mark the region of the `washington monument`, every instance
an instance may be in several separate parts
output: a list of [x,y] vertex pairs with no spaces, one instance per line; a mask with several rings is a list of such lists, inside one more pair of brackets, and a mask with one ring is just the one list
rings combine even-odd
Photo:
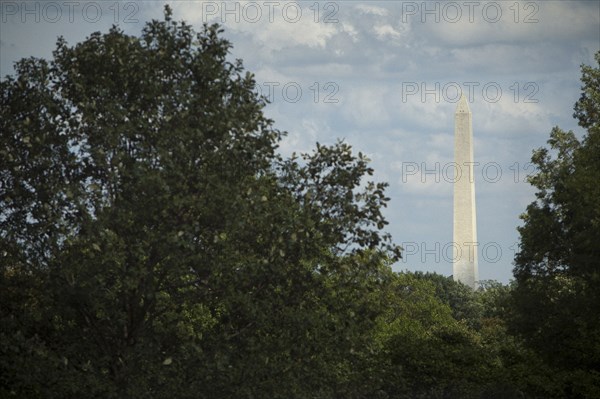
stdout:
[[454,183],[453,241],[453,277],[455,281],[459,281],[474,289],[477,287],[478,275],[476,213],[474,176],[473,171],[472,115],[467,100],[462,94],[455,111],[455,136],[454,159],[457,170]]

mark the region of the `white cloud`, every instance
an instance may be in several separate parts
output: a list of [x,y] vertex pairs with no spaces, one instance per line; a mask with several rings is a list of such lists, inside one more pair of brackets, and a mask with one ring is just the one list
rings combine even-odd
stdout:
[[316,47],[325,48],[328,39],[337,31],[332,25],[316,24],[310,20],[303,18],[301,23],[292,24],[282,20],[278,20],[260,27],[256,25],[248,25],[240,29],[244,32],[254,34],[257,42],[263,45],[270,51],[279,50],[283,48],[298,45],[310,47]]
[[354,7],[362,13],[367,14],[381,16],[387,16],[389,13],[387,9],[381,7],[363,4],[359,4]]
[[[423,7],[419,7],[418,12],[408,17],[410,22],[423,34],[440,43],[459,47],[495,44],[508,44],[539,43],[545,41],[555,41],[576,40],[588,37],[590,30],[598,27],[600,23],[598,11],[598,3],[549,1],[545,2],[511,1],[512,2],[473,3],[471,7],[466,3],[454,2],[450,5],[437,3],[437,11],[429,14],[425,12]],[[436,17],[439,22],[435,22]],[[423,18],[426,22],[422,23]]]
[[229,32],[240,33],[247,36],[264,51],[268,53],[296,46],[305,46],[311,48],[324,48],[329,38],[337,32],[336,24],[315,22],[316,15],[314,10],[309,8],[310,4],[290,2],[279,3],[259,2],[250,1],[222,2],[178,2],[178,7],[188,21],[197,24],[205,22],[217,22],[223,24]]
[[358,40],[358,32],[354,26],[352,24],[348,23],[341,23],[341,31],[349,35],[355,44]]
[[389,24],[376,26],[375,25],[374,30],[378,38],[382,40],[385,40],[386,38],[399,39],[402,35],[400,32],[395,29],[390,25]]

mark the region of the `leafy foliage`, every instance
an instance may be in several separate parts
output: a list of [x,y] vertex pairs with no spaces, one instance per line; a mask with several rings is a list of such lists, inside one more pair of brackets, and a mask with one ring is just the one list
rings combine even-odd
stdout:
[[[568,375],[561,396],[595,397],[600,394],[600,321],[597,316],[600,309],[600,244],[600,122],[597,111],[600,107],[600,67],[582,66],[582,96],[575,106],[575,116],[588,132],[580,142],[571,131],[566,132],[556,126],[552,131],[548,143],[551,149],[541,148],[534,152],[532,159],[539,171],[531,178],[531,184],[537,188],[537,200],[528,206],[523,218],[524,224],[519,230],[521,237],[521,248],[515,259],[516,265],[514,272],[517,284],[513,294],[514,308],[511,325],[513,330],[521,334],[531,346],[552,365]],[[600,52],[595,57],[600,64]]]
[[[2,369],[4,393],[37,397],[292,397],[322,397],[334,395],[350,377],[352,359],[346,357],[373,319],[374,310],[355,299],[377,287],[382,259],[399,257],[399,250],[381,230],[386,223],[379,209],[389,200],[383,194],[384,185],[363,182],[363,177],[372,173],[364,156],[354,156],[348,145],[318,146],[314,155],[302,155],[303,161],[281,159],[275,151],[281,135],[262,114],[265,100],[256,94],[254,80],[239,61],[227,61],[229,46],[217,26],[206,26],[196,35],[190,26],[173,21],[167,7],[164,21],[148,22],[140,38],[130,37],[115,27],[106,34],[95,33],[73,48],[60,38],[52,61],[29,59],[18,62],[16,76],[1,81],[1,147],[0,238],[2,242]],[[356,279],[371,274],[366,281]]]

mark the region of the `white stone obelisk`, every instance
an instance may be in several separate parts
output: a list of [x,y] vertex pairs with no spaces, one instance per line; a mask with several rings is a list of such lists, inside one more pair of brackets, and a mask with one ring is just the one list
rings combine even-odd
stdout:
[[455,113],[455,144],[454,153],[456,172],[454,183],[453,252],[453,277],[455,281],[459,281],[476,290],[478,281],[477,237],[476,220],[476,214],[473,153],[472,115],[467,100],[463,94],[458,102]]

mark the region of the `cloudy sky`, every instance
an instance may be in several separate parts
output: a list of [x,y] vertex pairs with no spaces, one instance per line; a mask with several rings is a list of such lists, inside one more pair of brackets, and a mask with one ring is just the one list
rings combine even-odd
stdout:
[[[203,22],[222,22],[226,37],[233,43],[232,58],[242,58],[247,69],[255,74],[260,90],[272,100],[264,112],[275,121],[276,127],[289,133],[280,146],[284,154],[311,150],[316,142],[330,144],[341,138],[371,158],[376,180],[389,182],[388,230],[405,249],[405,259],[394,266],[398,270],[425,270],[451,275],[453,147],[454,110],[461,90],[468,96],[473,116],[477,212],[480,278],[507,282],[511,278],[513,257],[518,241],[519,216],[535,196],[525,179],[534,170],[529,163],[532,150],[544,145],[551,129],[555,125],[583,134],[572,118],[573,106],[580,93],[580,64],[594,64],[593,54],[600,50],[600,1],[455,1],[311,1],[186,1],[170,2],[175,16],[199,28]],[[105,31],[115,22],[128,33],[138,35],[145,21],[162,18],[163,1],[131,2],[43,2],[2,0],[0,19],[0,76],[13,73],[13,61],[30,56],[49,58],[59,34],[73,45],[95,31]]]

